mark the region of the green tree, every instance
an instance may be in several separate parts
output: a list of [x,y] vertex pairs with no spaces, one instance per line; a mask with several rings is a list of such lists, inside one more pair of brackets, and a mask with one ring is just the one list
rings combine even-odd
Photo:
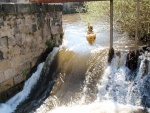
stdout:
[[[136,9],[137,1],[135,0],[114,0],[114,20],[115,26],[119,26],[120,27],[122,32],[127,32],[131,38],[135,36],[135,32],[136,16]],[[93,22],[98,20],[105,19],[109,22],[110,12],[109,14],[110,5],[109,1],[97,1],[93,2],[86,2],[84,3],[84,7],[87,11],[87,13],[81,15],[82,20],[87,23],[93,23]],[[140,3],[140,18],[139,29],[140,37],[142,37],[146,34],[149,34],[150,32],[150,0],[141,0]]]

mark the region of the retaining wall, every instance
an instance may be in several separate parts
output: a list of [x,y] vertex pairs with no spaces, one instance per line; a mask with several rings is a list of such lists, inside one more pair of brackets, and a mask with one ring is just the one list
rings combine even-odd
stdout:
[[25,80],[28,73],[32,67],[34,67],[41,54],[45,52],[45,51],[48,47],[45,44],[46,41],[51,41],[52,37],[56,39],[54,45],[57,46],[62,43],[62,14],[63,6],[60,4],[29,4],[31,3],[23,4],[10,4],[2,3],[4,4],[0,4],[0,102],[4,101],[15,94],[16,94],[17,91],[21,90],[24,79]]

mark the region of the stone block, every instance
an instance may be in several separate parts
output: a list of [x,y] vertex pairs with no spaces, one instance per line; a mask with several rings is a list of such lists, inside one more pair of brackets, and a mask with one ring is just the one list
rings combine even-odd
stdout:
[[[41,32],[38,31],[34,32],[34,37],[40,39],[38,38],[42,39],[41,35],[40,37],[40,33]],[[42,40],[41,39],[41,41],[42,41]]]
[[58,34],[59,34],[59,26],[52,26],[51,30],[53,35]]
[[1,27],[1,37],[11,37],[13,33],[11,28],[9,24],[8,26],[9,22],[8,21],[4,21],[4,27]]
[[10,64],[9,60],[4,60],[0,61],[0,72],[3,71],[7,70],[10,66]]
[[63,5],[59,4],[61,5],[49,4],[48,4],[47,8],[48,6],[47,10],[48,8],[48,12],[61,11],[63,11]]
[[17,26],[22,23],[22,19],[18,18],[17,20],[16,18],[16,22]]
[[[32,23],[32,19],[31,15],[26,15],[25,18],[25,25],[30,26],[31,26]],[[31,27],[31,28],[32,28],[33,27]]]
[[47,12],[48,10],[48,4],[42,4],[41,8],[42,6],[42,12]]
[[34,13],[32,16],[32,21],[30,21],[34,24],[37,24],[37,19]]
[[25,62],[19,65],[18,70],[18,71],[22,73],[22,71],[26,70],[30,68],[31,68],[31,64],[30,61],[26,61],[28,62]]
[[3,56],[3,54],[1,50],[0,51],[0,61],[4,59]]
[[15,37],[8,37],[8,46],[11,47],[15,46],[16,45],[16,41]]
[[15,56],[11,58],[10,57],[10,61],[11,67],[18,67],[18,65],[22,63],[21,60],[20,56],[18,55]]
[[15,35],[16,43],[17,45],[21,46],[22,44],[22,35],[18,33],[18,34]]
[[17,0],[10,0],[10,2],[17,2]]
[[15,76],[14,79],[14,83],[15,85],[20,83],[25,80],[26,80],[26,76],[22,74]]
[[14,55],[20,55],[21,51],[21,50],[20,46],[17,46],[17,44],[14,48]]
[[19,33],[19,30],[17,26],[15,26],[11,29],[13,29],[13,34],[14,36]]
[[9,79],[4,82],[0,84],[0,92],[6,91],[8,89],[14,85],[13,78],[11,78]]
[[2,4],[3,12],[6,13],[16,13],[16,5],[14,4]]
[[20,46],[17,46],[17,45],[13,47],[9,47],[9,58],[14,59],[14,57],[19,56],[21,54],[21,50]]
[[63,5],[55,5],[55,11],[63,11]]
[[34,67],[36,64],[38,60],[38,58],[37,57],[33,58],[33,60],[31,62],[31,67]]
[[37,26],[38,25],[34,24],[32,26],[32,32],[36,32],[37,30]]
[[8,37],[6,36],[4,37],[0,37],[0,48],[3,47],[8,47]]
[[13,59],[14,55],[14,49],[15,48],[11,47],[9,49],[9,58],[12,59]]
[[3,72],[0,72],[0,83],[4,82],[5,81],[5,77]]
[[16,69],[14,68],[10,68],[4,72],[5,78],[6,79],[8,79],[15,76],[17,73]]
[[6,47],[7,48],[2,48],[1,51],[2,51],[3,59],[7,59],[9,57],[8,48]]
[[55,6],[51,4],[48,4],[47,8],[48,6],[47,10],[48,8],[48,12],[54,12],[55,8]]
[[17,12],[20,13],[31,13],[31,4],[18,4],[16,5],[17,9]]
[[36,3],[32,3],[31,6],[31,11],[32,13],[36,13],[40,12],[40,9],[38,4]]
[[3,26],[4,26],[4,21],[2,17],[0,17],[0,27]]

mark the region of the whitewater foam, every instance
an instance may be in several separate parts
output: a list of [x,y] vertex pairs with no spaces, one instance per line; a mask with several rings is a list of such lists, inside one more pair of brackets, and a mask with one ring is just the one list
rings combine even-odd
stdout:
[[[40,63],[37,68],[36,72],[32,74],[32,75],[25,83],[22,91],[18,93],[13,97],[10,99],[5,103],[1,103],[0,106],[0,113],[11,113],[15,111],[18,105],[26,99],[28,98],[28,96],[30,93],[32,89],[39,79],[40,77],[41,72],[45,63],[43,62],[44,63]],[[58,53],[59,49],[59,47],[55,47],[51,53],[50,52],[51,57],[49,61],[50,63],[54,58],[57,53]]]
[[144,113],[142,109],[143,109],[142,107],[130,105],[126,105],[115,103],[111,101],[105,101],[103,102],[96,102],[91,104],[85,105],[79,105],[66,107],[64,106],[56,108],[51,111],[47,112],[50,113],[142,113],[142,112]]
[[28,96],[31,90],[37,82],[40,76],[40,74],[42,70],[44,63],[43,63],[39,64],[39,65],[36,72],[32,74],[32,76],[26,81],[22,91],[18,93],[4,104],[1,104],[0,107],[0,112],[3,113],[12,113],[21,102],[25,100]]
[[[148,92],[145,87],[149,87],[144,85],[148,85],[150,81],[149,82],[148,76],[150,79],[149,75],[142,76],[143,74],[144,68],[143,68],[145,64],[144,65],[144,60],[141,60],[141,62],[138,70],[133,74],[125,65],[126,59],[126,55],[124,54],[125,55],[122,54],[120,58],[117,56],[116,55],[112,62],[110,66],[109,64],[106,68],[102,78],[98,84],[98,89],[97,100],[96,100],[90,104],[84,105],[84,103],[82,102],[76,102],[81,104],[75,105],[65,106],[57,107],[51,111],[47,112],[50,113],[60,113],[58,112],[65,113],[75,113],[79,112],[86,113],[145,113],[149,112],[149,109],[148,108],[146,112],[144,109],[145,109],[144,105],[142,108],[142,104],[141,101],[143,95],[147,95],[148,97]],[[127,77],[132,76],[136,73],[138,75],[134,77],[132,78],[134,79],[130,79]],[[137,87],[139,92],[136,92],[135,87],[136,89]],[[136,87],[134,85],[136,82]],[[146,84],[146,80],[148,81]],[[147,98],[148,100],[149,102],[149,98]],[[85,90],[86,88],[82,89]],[[135,91],[136,93],[136,94],[134,93]]]

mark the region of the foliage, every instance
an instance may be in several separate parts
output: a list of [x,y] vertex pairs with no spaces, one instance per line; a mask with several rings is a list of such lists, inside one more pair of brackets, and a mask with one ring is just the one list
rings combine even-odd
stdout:
[[26,69],[22,71],[22,74],[26,76],[29,75],[30,71],[29,69]]
[[56,41],[55,37],[54,39],[50,39],[45,42],[45,46],[46,45],[50,48],[52,48],[54,45]]
[[[137,1],[135,0],[114,0],[114,21],[115,25],[119,26],[123,32],[127,32],[129,35],[134,37],[135,33],[136,15],[136,9]],[[90,22],[90,23],[102,19],[106,19],[109,23],[109,19],[110,13],[109,14],[110,5],[109,1],[97,1],[93,2],[85,2],[84,5],[87,11],[87,13],[81,15],[82,20],[87,23]],[[140,5],[140,17],[139,29],[140,37],[144,36],[144,34],[148,34],[150,31],[150,0],[141,0]]]

